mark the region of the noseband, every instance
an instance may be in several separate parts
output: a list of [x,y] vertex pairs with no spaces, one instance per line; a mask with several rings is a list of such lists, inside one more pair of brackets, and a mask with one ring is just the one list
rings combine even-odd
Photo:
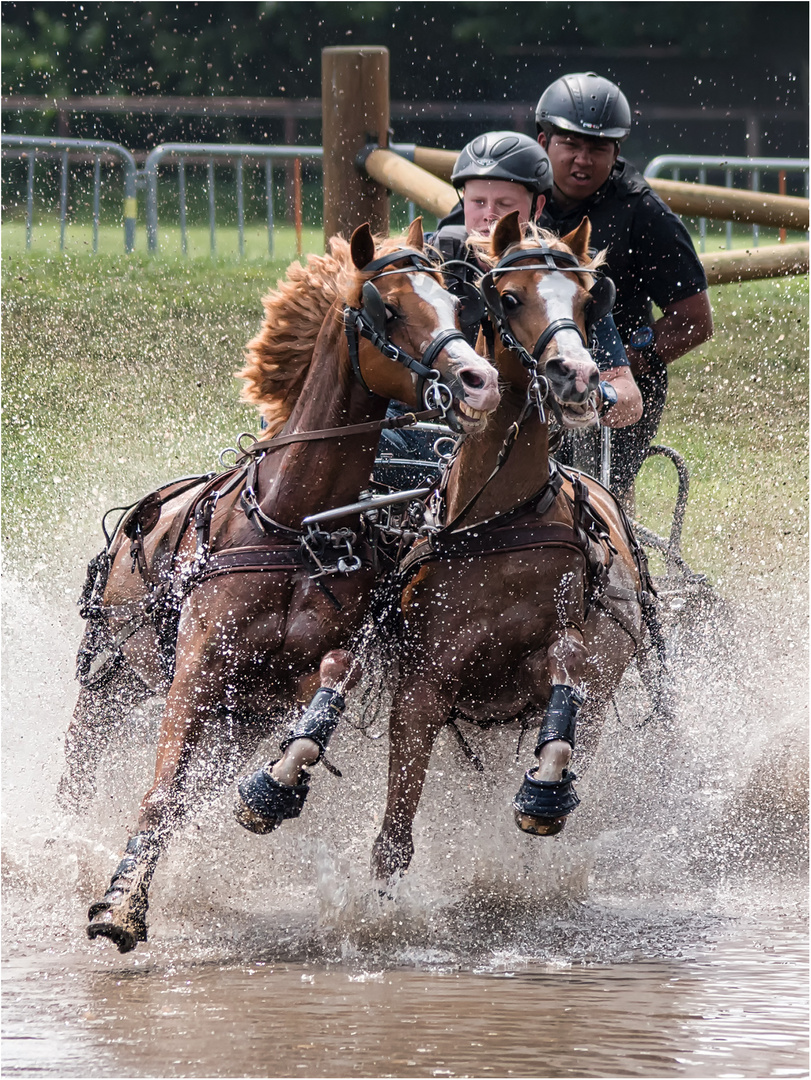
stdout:
[[[427,408],[439,408],[445,414],[453,402],[453,392],[440,379],[440,373],[433,365],[440,352],[453,340],[460,339],[466,342],[464,334],[456,328],[447,329],[437,334],[419,361],[389,339],[386,328],[386,306],[374,282],[378,278],[412,273],[415,269],[425,273],[440,274],[441,270],[421,252],[405,248],[372,261],[363,268],[364,273],[372,272],[373,276],[363,284],[361,305],[358,309],[345,304],[343,312],[345,334],[347,338],[350,359],[355,376],[370,395],[374,393],[367,385],[361,372],[359,360],[359,339],[364,337],[386,358],[400,363],[418,376],[417,393]],[[408,266],[386,270],[391,264],[408,259]]]

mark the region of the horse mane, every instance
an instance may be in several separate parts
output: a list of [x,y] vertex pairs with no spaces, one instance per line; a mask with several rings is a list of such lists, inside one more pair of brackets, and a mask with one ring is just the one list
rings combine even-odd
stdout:
[[[557,233],[542,228],[533,223],[521,225],[522,239],[518,244],[513,244],[499,256],[492,256],[490,248],[490,236],[479,233],[471,233],[467,240],[467,244],[481,262],[489,267],[494,267],[505,254],[524,248],[538,247],[541,243],[558,250],[570,250]],[[607,249],[598,252],[588,261],[581,263],[584,270],[595,271],[606,262]]]
[[[239,399],[256,406],[266,425],[263,437],[273,436],[283,428],[301,394],[313,357],[316,341],[324,323],[332,311],[337,312],[346,303],[356,307],[360,303],[362,284],[370,276],[357,269],[352,260],[349,243],[339,235],[330,239],[328,253],[324,255],[310,254],[304,263],[293,261],[283,278],[262,299],[264,314],[259,332],[245,346],[245,365],[235,376],[245,381]],[[375,238],[375,253],[382,256],[404,245],[401,238]]]

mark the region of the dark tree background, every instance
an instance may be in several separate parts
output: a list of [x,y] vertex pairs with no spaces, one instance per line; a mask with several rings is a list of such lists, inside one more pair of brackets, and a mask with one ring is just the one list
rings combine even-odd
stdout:
[[[547,83],[565,71],[594,69],[620,82],[637,113],[636,151],[643,156],[669,148],[683,152],[807,155],[808,47],[808,6],[805,2],[613,3],[236,2],[230,3],[2,3],[2,83],[4,95],[190,95],[320,98],[320,49],[335,44],[384,44],[390,49],[392,100],[468,102],[534,102]],[[71,120],[71,134],[115,139],[138,149],[167,139],[284,140],[280,121],[116,117],[89,113]],[[398,121],[395,137],[455,147],[482,127],[455,116],[452,122]],[[665,119],[655,114],[660,106],[736,111],[729,122]],[[5,130],[54,131],[54,116],[4,111]],[[739,110],[758,112],[756,146],[750,149]],[[315,120],[298,124],[297,140],[320,142],[320,124]],[[525,130],[533,130],[531,109],[527,110]]]

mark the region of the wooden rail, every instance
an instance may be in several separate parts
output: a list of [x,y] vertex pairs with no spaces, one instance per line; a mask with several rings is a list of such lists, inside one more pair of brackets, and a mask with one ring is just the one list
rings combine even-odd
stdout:
[[[675,212],[680,214],[781,228],[804,230],[809,228],[809,200],[788,196],[652,178],[649,182],[650,186]],[[414,163],[448,182],[458,154],[452,151],[415,147]]]
[[806,241],[798,243],[770,245],[763,247],[705,253],[699,255],[710,285],[809,273],[809,245]]
[[[435,156],[449,154],[445,151],[422,151],[417,147],[413,164],[390,150],[377,149],[368,154],[365,163],[367,173],[380,184],[413,201],[423,209],[440,217],[450,212],[458,202],[458,197],[453,187],[422,166],[445,161]],[[700,254],[699,258],[703,265],[710,285],[804,273],[809,269],[809,243],[796,243]],[[734,195],[755,196],[759,203],[766,198],[791,204],[792,211],[798,210],[793,204],[803,204],[807,222],[808,200],[735,191]],[[714,193],[729,194],[729,190],[700,186]],[[752,204],[746,201],[741,212],[753,212]],[[794,228],[799,228],[798,215],[790,217]],[[678,184],[677,188],[692,188],[700,185]],[[769,224],[779,223],[770,217]],[[735,220],[754,220],[750,217]]]

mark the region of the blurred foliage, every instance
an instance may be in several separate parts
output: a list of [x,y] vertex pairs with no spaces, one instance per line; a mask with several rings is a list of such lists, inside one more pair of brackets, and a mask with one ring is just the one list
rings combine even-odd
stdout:
[[[622,84],[636,113],[631,160],[640,167],[660,152],[731,154],[763,153],[791,157],[807,155],[808,6],[800,3],[609,3],[377,2],[266,2],[243,0],[227,3],[29,3],[8,1],[2,7],[2,94],[52,98],[109,96],[262,97],[312,100],[314,114],[288,123],[283,116],[221,116],[216,110],[199,115],[157,108],[146,113],[97,111],[69,112],[3,109],[3,132],[105,139],[139,150],[167,141],[321,143],[321,51],[325,46],[388,46],[392,100],[497,103],[533,102],[550,81],[567,71],[595,69]],[[459,147],[482,130],[482,115],[468,116],[463,109],[446,115],[397,116],[394,126],[397,140],[437,146]],[[651,103],[737,111],[737,119],[695,115],[691,121],[647,116],[646,107]],[[514,114],[509,125],[534,134],[534,109]],[[760,125],[753,137],[739,110],[757,109]],[[505,126],[503,116],[485,127]]]
[[792,3],[694,4],[664,2],[653,5],[626,2],[509,4],[488,2],[426,3],[241,2],[227,3],[4,3],[2,33],[2,92],[51,95],[132,94],[320,96],[320,49],[329,45],[380,44],[391,49],[393,96],[421,99],[435,95],[486,98],[501,85],[502,75],[517,54],[536,54],[551,47],[599,47],[628,52],[643,49],[665,50],[684,58],[763,58],[773,52],[803,63],[808,39],[808,5]]

